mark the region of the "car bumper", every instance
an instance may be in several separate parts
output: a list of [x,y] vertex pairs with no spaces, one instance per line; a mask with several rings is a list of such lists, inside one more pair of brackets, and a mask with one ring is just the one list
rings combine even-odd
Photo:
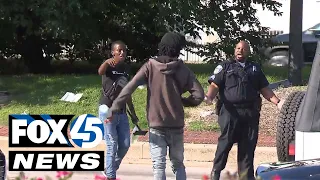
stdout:
[[275,179],[273,178],[282,179],[319,179],[320,177],[320,159],[312,159],[314,160],[297,161],[278,163],[268,163],[262,164],[258,166],[255,173],[256,177],[258,177],[262,180],[267,179]]

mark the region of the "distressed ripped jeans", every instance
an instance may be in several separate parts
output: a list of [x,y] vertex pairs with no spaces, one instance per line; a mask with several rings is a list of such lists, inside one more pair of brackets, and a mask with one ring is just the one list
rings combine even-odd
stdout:
[[[104,138],[106,142],[107,149],[106,156],[106,166],[105,173],[108,178],[116,178],[116,171],[118,170],[123,158],[124,158],[130,146],[130,128],[128,118],[126,114],[124,113],[120,113],[118,114],[113,114],[113,118],[111,122],[105,123],[104,124]],[[98,117],[103,121],[104,123],[104,121],[103,117]]]
[[149,133],[149,141],[151,158],[153,163],[153,168],[154,180],[166,180],[166,172],[165,174],[166,164],[167,148],[169,148],[169,157],[172,164],[172,170],[176,176],[176,180],[186,180],[186,173],[184,163],[183,164],[184,158],[184,132],[183,128],[179,129],[168,129],[162,130],[150,128]]

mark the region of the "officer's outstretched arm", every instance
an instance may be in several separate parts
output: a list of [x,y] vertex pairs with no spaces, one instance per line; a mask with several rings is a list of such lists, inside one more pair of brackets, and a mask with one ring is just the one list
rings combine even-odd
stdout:
[[271,102],[276,105],[279,105],[277,104],[281,101],[280,100],[268,86],[263,88],[262,87],[261,91],[260,91],[264,98],[270,102]]
[[260,67],[258,68],[260,69],[259,72],[260,72],[259,77],[259,86],[260,92],[266,100],[273,103],[273,104],[277,105],[278,109],[281,109],[284,101],[279,99],[269,87],[269,83],[265,75],[262,71]]
[[205,102],[208,104],[211,104],[213,100],[216,96],[219,90],[219,87],[213,82],[212,81],[208,88],[208,91],[205,98]]
[[208,104],[212,104],[213,99],[215,98],[219,91],[219,87],[223,85],[224,83],[225,72],[224,68],[225,69],[224,65],[218,65],[215,69],[213,73],[209,78],[208,81],[209,85],[207,94],[206,95],[205,102]]

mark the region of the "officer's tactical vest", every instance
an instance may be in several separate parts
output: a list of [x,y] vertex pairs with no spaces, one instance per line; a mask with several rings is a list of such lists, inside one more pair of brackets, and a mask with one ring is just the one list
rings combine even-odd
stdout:
[[[224,87],[221,88],[217,97],[216,106],[216,113],[219,113],[221,107],[223,103],[228,104],[232,104],[236,106],[252,106],[252,104],[259,105],[255,103],[260,103],[261,100],[259,91],[253,81],[253,79],[250,79],[250,76],[240,64],[238,64],[234,61],[226,61],[222,63],[224,70],[224,74],[225,81]],[[252,68],[252,65],[244,68]]]

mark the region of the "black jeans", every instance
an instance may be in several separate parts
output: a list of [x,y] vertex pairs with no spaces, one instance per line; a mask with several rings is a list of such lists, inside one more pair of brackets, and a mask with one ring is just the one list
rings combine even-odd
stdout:
[[221,130],[221,134],[218,140],[217,150],[216,150],[213,167],[213,171],[217,173],[214,174],[219,174],[225,168],[227,161],[229,152],[231,149],[234,143],[238,143],[238,171],[239,175],[242,173],[246,173],[245,179],[254,179],[254,167],[253,163],[254,159],[254,154],[258,138],[260,111],[254,108],[239,108],[231,107],[223,105],[219,113],[218,122]]

